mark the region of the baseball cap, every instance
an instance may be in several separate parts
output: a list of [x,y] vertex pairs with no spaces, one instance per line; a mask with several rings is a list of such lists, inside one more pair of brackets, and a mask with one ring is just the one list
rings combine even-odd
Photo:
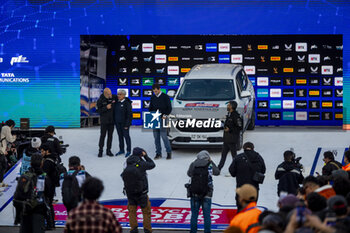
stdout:
[[56,134],[55,131],[55,127],[52,125],[50,125],[46,127],[45,132],[46,133],[52,133]]
[[249,184],[244,184],[244,185],[236,189],[236,192],[243,200],[248,201],[256,201],[257,197],[257,190],[253,185]]

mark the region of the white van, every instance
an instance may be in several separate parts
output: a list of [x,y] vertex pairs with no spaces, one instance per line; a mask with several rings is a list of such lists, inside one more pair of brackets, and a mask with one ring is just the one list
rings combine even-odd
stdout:
[[227,103],[232,100],[236,101],[238,105],[237,110],[240,114],[243,120],[244,129],[241,133],[239,148],[241,148],[243,141],[243,132],[247,129],[254,129],[255,125],[255,95],[254,88],[241,65],[229,64],[202,64],[195,66],[187,73],[174,97],[172,104],[173,109],[168,121],[173,121],[169,126],[170,129],[168,135],[170,141],[173,148],[184,146],[222,146],[223,142],[223,126],[227,113]]

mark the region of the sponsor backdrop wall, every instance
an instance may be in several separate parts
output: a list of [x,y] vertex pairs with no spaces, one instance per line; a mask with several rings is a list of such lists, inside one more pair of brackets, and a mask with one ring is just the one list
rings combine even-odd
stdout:
[[[344,123],[350,123],[350,115],[346,112],[349,104],[349,69],[350,65],[349,54],[350,35],[349,18],[346,14],[350,8],[349,1],[252,1],[219,1],[167,0],[159,1],[113,0],[95,1],[91,0],[53,1],[5,0],[0,2],[0,93],[1,97],[0,110],[0,120],[12,118],[18,122],[19,117],[29,117],[33,126],[39,127],[53,124],[62,127],[79,127],[80,107],[80,35],[127,35],[146,34],[150,35],[169,34],[193,35],[198,34],[234,34],[249,35],[328,34],[343,36],[344,118]],[[334,46],[332,40],[319,46]],[[333,111],[336,100],[333,95]],[[269,42],[262,41],[261,45],[265,45]],[[268,118],[272,117],[269,111]],[[334,122],[334,118],[328,122]],[[281,40],[280,45],[284,45]]]

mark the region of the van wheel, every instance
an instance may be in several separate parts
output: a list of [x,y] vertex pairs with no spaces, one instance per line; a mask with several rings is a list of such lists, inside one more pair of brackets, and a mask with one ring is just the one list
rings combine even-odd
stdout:
[[239,136],[239,140],[236,147],[237,151],[241,150],[243,146],[243,130],[241,130]]
[[255,126],[255,110],[254,107],[252,113],[251,118],[249,124],[247,128],[249,130],[254,130]]

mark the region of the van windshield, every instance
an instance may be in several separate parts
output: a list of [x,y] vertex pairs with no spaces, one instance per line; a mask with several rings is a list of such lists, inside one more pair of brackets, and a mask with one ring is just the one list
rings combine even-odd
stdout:
[[231,100],[235,99],[235,94],[234,89],[233,80],[227,79],[185,79],[177,97],[178,100],[198,100],[202,101],[219,100],[225,101],[226,100]]

